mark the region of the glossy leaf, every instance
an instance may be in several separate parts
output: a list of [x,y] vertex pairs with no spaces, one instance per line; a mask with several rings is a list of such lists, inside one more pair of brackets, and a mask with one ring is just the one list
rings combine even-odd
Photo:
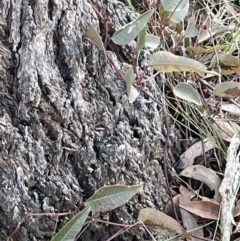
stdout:
[[84,205],[92,207],[91,208],[92,212],[104,212],[112,210],[126,203],[130,199],[137,193],[142,190],[143,186],[141,185],[125,186],[127,185],[111,185],[109,186],[105,186],[97,190],[94,195],[89,198]]
[[182,99],[190,102],[200,106],[201,104],[202,106],[202,102],[198,93],[192,86],[186,83],[180,83],[176,85],[173,90],[174,95]]
[[182,21],[186,16],[188,12],[189,6],[189,0],[176,0],[172,1],[168,0],[163,0],[161,1],[164,11],[170,12],[172,13],[170,19],[172,21],[176,23],[178,23]]
[[138,216],[138,221],[142,221],[144,224],[150,228],[151,228],[158,232],[167,231],[175,232],[188,239],[191,239],[190,235],[186,231],[176,220],[162,212],[154,208],[143,208],[145,209],[141,209]]
[[180,56],[175,55],[170,52],[166,51],[159,51],[155,53],[150,57],[149,66],[153,67],[155,70],[163,72],[167,72],[167,73],[175,71],[179,72],[180,71],[186,71],[195,72],[199,74],[200,76],[204,76],[207,70],[206,66],[199,62],[195,60],[188,58]]
[[216,86],[214,91],[214,95],[221,97],[235,98],[240,96],[240,83],[236,82],[227,81],[222,83]]
[[104,45],[103,44],[102,40],[100,36],[97,31],[93,25],[89,25],[91,26],[89,27],[87,32],[86,35],[104,54],[106,54]]
[[86,220],[91,209],[90,207],[87,207],[84,209],[70,220],[55,236],[50,240],[52,241],[73,241],[78,234],[82,228]]
[[137,36],[145,27],[147,23],[151,17],[153,13],[153,10],[149,10],[141,15],[135,20],[128,24],[124,26],[120,29],[116,31],[113,35],[112,39],[115,44],[122,45],[128,44],[137,37]]

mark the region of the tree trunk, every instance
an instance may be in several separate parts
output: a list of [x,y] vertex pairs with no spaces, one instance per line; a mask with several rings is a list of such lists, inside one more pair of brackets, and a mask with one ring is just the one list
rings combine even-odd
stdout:
[[[84,34],[90,24],[94,24],[102,36],[104,32],[102,23],[91,5],[85,0],[3,0],[0,5],[1,12],[0,17],[0,51],[1,55],[0,64],[0,136],[0,240],[6,240],[20,223],[19,228],[12,237],[14,241],[51,240],[57,217],[43,216],[27,216],[25,212],[64,212],[76,209],[76,205],[81,204],[103,185],[114,184],[123,184],[130,185],[144,183],[144,192],[136,196],[125,205],[111,212],[101,214],[100,218],[108,218],[110,221],[133,224],[141,207],[152,205],[160,209],[167,200],[164,177],[159,162],[162,156],[162,143],[164,142],[161,117],[157,104],[141,95],[132,105],[128,101],[125,84],[116,78],[113,68],[97,48],[83,38]],[[98,10],[110,19],[110,34],[136,16],[122,2],[106,0],[93,2]],[[101,224],[93,224],[85,231],[79,240],[105,240],[119,229]],[[144,232],[136,229],[130,231],[115,240],[145,240]],[[155,83],[150,83],[148,89],[158,98],[160,94]],[[57,230],[67,221],[67,217],[59,219]],[[123,63],[118,61],[119,68],[123,69]]]

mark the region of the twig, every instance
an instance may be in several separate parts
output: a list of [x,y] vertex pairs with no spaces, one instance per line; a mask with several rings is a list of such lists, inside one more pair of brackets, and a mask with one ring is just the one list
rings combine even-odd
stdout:
[[106,17],[102,15],[91,1],[92,0],[89,0],[89,2],[97,14],[102,20],[105,28],[105,32],[104,45],[105,49],[107,47],[109,38],[108,33],[109,28],[108,24],[109,20],[108,17]]
[[228,149],[227,158],[227,162],[225,172],[225,176],[223,180],[219,189],[219,191],[222,197],[221,210],[221,221],[220,225],[221,225],[222,236],[221,240],[224,241],[229,241],[232,231],[232,223],[234,223],[232,212],[234,205],[234,204],[239,187],[240,179],[240,165],[239,161],[240,153],[238,149],[240,145],[240,137],[235,134],[232,138]]
[[113,235],[108,239],[105,241],[110,241],[121,234],[133,227],[139,224],[137,223],[136,223],[132,225],[129,225],[129,227],[126,227],[121,229]]
[[13,239],[12,240],[13,237],[18,231],[19,230],[22,223],[23,222],[18,222],[17,226],[10,236],[7,237],[7,241],[12,241]]
[[26,212],[25,214],[28,216],[56,216],[56,217],[69,215],[70,214],[74,214],[77,212],[75,211],[68,211],[70,212],[58,213],[38,213]]
[[[95,222],[104,223],[110,225],[121,227],[128,228],[133,226],[133,225],[125,224],[123,224],[115,223],[103,220],[94,218],[89,218],[90,220],[90,222]],[[134,224],[135,227],[137,225],[135,224]]]

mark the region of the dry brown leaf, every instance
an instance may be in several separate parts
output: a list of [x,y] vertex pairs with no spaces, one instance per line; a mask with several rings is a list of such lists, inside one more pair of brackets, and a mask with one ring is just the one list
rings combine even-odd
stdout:
[[217,205],[220,205],[219,202],[214,199],[210,199],[210,198],[199,195],[198,195],[201,199],[202,201],[206,201],[211,202]]
[[220,205],[216,204],[212,202],[206,201],[189,201],[191,202],[187,202],[180,204],[180,207],[200,217],[212,220],[218,220],[220,208]]
[[240,131],[240,129],[239,125],[235,123],[236,122],[220,120],[215,118],[214,120],[215,124],[216,129],[217,127],[218,132],[222,138],[223,139],[228,142],[230,142],[234,134]]
[[[175,215],[174,210],[172,206],[171,200],[169,200],[166,205],[164,209],[164,212],[168,215],[174,218],[175,218]],[[179,194],[173,197],[173,203],[178,216],[180,216],[179,204],[179,200],[180,194]]]
[[216,85],[213,93],[216,97],[217,96],[224,98],[236,98],[240,96],[240,83],[231,81],[226,81],[222,83]]
[[[194,159],[199,156],[203,154],[202,142],[200,141],[194,144],[183,153],[180,157],[180,162],[178,166],[181,169],[185,168],[189,166],[192,166],[194,162]],[[213,145],[207,140],[205,140],[203,141],[204,151],[206,152],[212,149],[213,149]]]
[[235,115],[240,116],[240,108],[234,104],[228,103],[222,103],[222,108],[223,110]]
[[[183,226],[185,227],[187,231],[194,230],[190,232],[196,237],[192,237],[192,241],[199,241],[202,239],[195,238],[198,237],[203,238],[203,228],[199,228],[197,224],[197,222],[195,216],[187,211],[181,208],[180,210],[182,222],[183,222]],[[179,203],[182,204],[182,203],[190,201],[190,197],[192,193],[188,189],[183,186],[180,186],[180,192],[181,194],[179,198]]]
[[212,46],[199,46],[193,47],[195,46],[189,46],[186,48],[186,52],[191,54],[195,54],[199,55],[212,53],[216,51],[216,50],[219,51],[227,47],[227,45],[219,45],[214,47]]
[[240,200],[238,200],[234,209],[233,213],[233,217],[236,217],[240,215]]
[[140,210],[138,217],[138,221],[142,221],[148,227],[153,229],[158,232],[167,231],[174,232],[179,234],[183,237],[188,239],[192,239],[191,238],[190,234],[186,232],[186,231],[176,220],[164,213],[154,208],[145,208]]
[[221,196],[219,192],[219,188],[221,184],[221,180],[219,176],[211,169],[200,165],[193,165],[195,166],[191,166],[184,169],[179,175],[185,176],[189,178],[193,178],[194,179],[202,182],[206,184],[210,189],[215,191],[214,199],[216,199],[219,203],[221,200]]
[[[224,102],[221,105],[221,109],[224,111],[231,113],[229,114],[240,116],[240,108],[236,105],[232,103]],[[206,101],[208,105],[216,107],[218,104],[220,102],[212,99],[210,100],[206,100]]]
[[217,62],[218,64],[218,60],[221,68],[221,74],[226,75],[232,74],[235,73],[239,73],[240,71],[240,61],[238,58],[228,54],[224,53],[217,53],[218,57],[215,56],[217,55],[214,55],[211,61],[210,67],[218,73],[219,71]]
[[170,52],[166,51],[159,51],[150,56],[149,65],[153,68],[158,71],[169,73],[170,72],[177,71],[175,72],[184,71],[195,72],[199,74],[200,76],[204,77],[206,72],[207,72],[207,67],[203,64],[202,63],[190,58],[188,58],[181,56],[175,55]]
[[197,42],[198,44],[203,42],[214,36],[224,33],[228,32],[233,29],[233,26],[218,26],[220,27],[208,28],[207,30],[202,28],[199,32],[197,38]]
[[225,53],[220,53],[218,57],[219,57],[220,63],[226,66],[230,66],[235,68],[239,68],[240,66],[240,62],[239,58],[233,56]]
[[[235,233],[239,233],[240,231],[240,223],[239,221],[234,231],[232,232]],[[235,241],[237,241],[236,239]]]

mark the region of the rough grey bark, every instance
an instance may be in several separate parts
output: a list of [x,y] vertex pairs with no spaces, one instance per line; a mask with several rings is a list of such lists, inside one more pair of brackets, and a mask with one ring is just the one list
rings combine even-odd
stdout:
[[[13,240],[23,241],[42,240],[51,240],[56,218],[45,216],[26,217],[25,212],[62,212],[76,209],[76,203],[81,203],[93,194],[96,189],[108,184],[123,184],[130,185],[144,182],[144,193],[137,195],[127,204],[107,214],[110,221],[133,223],[140,208],[144,206],[154,206],[161,209],[167,198],[164,178],[159,161],[162,157],[162,144],[164,143],[161,114],[155,102],[140,95],[133,105],[129,103],[125,92],[125,84],[116,79],[113,69],[96,47],[83,39],[83,31],[92,23],[103,33],[102,25],[90,4],[85,0],[3,0],[0,4],[0,38],[1,42],[0,77],[0,181],[0,240],[5,240],[21,221],[20,230],[14,235]],[[97,8],[104,14],[110,17],[112,26],[110,32],[132,19],[135,15],[121,2],[108,0],[95,2]],[[118,229],[98,224],[87,229],[80,240],[105,240]],[[133,230],[115,240],[144,240],[143,232]],[[160,94],[154,82],[147,87],[158,98]],[[59,229],[68,218],[61,218],[58,227]],[[120,69],[123,64],[119,62]]]

